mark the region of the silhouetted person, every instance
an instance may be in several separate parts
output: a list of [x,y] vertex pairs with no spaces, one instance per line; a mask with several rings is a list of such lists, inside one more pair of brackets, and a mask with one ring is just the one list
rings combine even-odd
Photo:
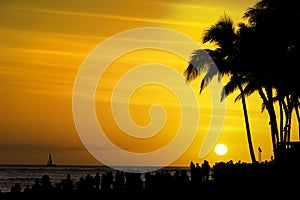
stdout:
[[107,180],[108,188],[111,189],[113,188],[114,176],[112,172],[113,171],[108,171],[107,174],[106,178]]
[[76,183],[77,192],[84,193],[88,191],[88,188],[86,183],[84,177],[80,177],[79,181]]
[[149,192],[153,191],[154,183],[154,174],[153,176],[150,172],[146,172],[145,175],[145,185],[144,187],[146,192]]
[[95,188],[96,190],[100,190],[101,177],[100,176],[99,172],[97,172],[94,178],[94,182]]
[[122,191],[124,188],[125,183],[125,179],[124,172],[122,171],[117,171],[115,175],[115,177],[113,185],[113,189],[117,191]]
[[202,170],[200,165],[198,164],[200,163],[196,163],[195,169],[194,172],[194,177],[196,185],[198,185],[202,183]]
[[53,188],[54,188],[51,183],[50,178],[48,175],[43,175],[40,181],[41,187],[41,192],[52,192]]
[[196,183],[195,182],[195,165],[191,160],[190,165],[190,179],[192,184]]
[[209,179],[210,167],[209,162],[207,160],[203,160],[205,161],[203,162],[201,168],[202,166],[202,172],[203,180],[206,184],[207,183]]
[[37,193],[42,191],[41,190],[40,179],[39,178],[35,178],[34,181],[34,183],[31,188],[31,192]]
[[95,187],[94,189],[94,182],[93,177],[89,174],[88,173],[85,177],[85,183],[87,187],[87,190],[90,191],[94,191]]
[[111,190],[113,188],[114,180],[114,176],[112,172],[110,171],[108,171],[102,175],[101,182],[101,189],[104,190]]
[[65,192],[73,192],[74,188],[73,181],[71,179],[71,175],[69,174],[68,173],[66,179],[64,179],[61,181],[62,191]]

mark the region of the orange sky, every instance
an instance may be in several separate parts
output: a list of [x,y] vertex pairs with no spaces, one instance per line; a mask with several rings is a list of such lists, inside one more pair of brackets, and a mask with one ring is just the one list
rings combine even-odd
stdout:
[[[73,85],[78,71],[84,60],[95,47],[113,35],[131,29],[151,26],[172,29],[192,38],[201,45],[201,37],[204,30],[214,23],[225,13],[232,17],[235,23],[242,21],[242,13],[256,2],[255,0],[237,1],[206,0],[202,1],[191,0],[185,1],[148,0],[132,1],[90,1],[67,0],[59,1],[0,1],[0,40],[1,44],[0,65],[0,90],[1,94],[0,105],[0,150],[0,163],[7,164],[42,164],[46,163],[48,152],[52,152],[55,164],[80,164],[87,165],[99,164],[99,161],[90,154],[82,143],[75,127],[72,110],[72,97]],[[133,120],[140,125],[147,125],[149,121],[148,110],[151,105],[158,103],[165,106],[167,117],[165,125],[159,134],[151,139],[143,140],[131,139],[124,135],[114,121],[110,107],[110,99],[114,86],[124,73],[136,66],[151,62],[155,62],[167,65],[173,68],[183,75],[186,65],[185,61],[173,55],[153,50],[143,50],[129,53],[114,61],[101,79],[97,88],[96,107],[99,122],[109,134],[109,138],[121,148],[136,152],[152,151],[165,145],[179,126],[180,116],[180,107],[174,95],[168,90],[157,85],[146,86],[136,91],[131,98],[129,107]],[[205,157],[210,163],[229,160],[250,162],[242,111],[240,102],[234,103],[234,94],[226,99],[226,116],[222,133],[218,142],[228,145],[228,153],[223,156],[217,156],[213,151]],[[272,154],[270,135],[267,113],[260,113],[261,101],[256,93],[247,99],[253,138],[253,143],[256,154],[259,145],[262,150],[261,160],[269,160]],[[200,78],[190,83],[198,99],[200,116],[200,122],[196,137],[191,145],[173,165],[188,165],[190,161],[203,162],[198,157],[199,150],[206,133],[210,120],[209,92],[205,91],[198,96]],[[102,152],[106,153],[105,147]]]

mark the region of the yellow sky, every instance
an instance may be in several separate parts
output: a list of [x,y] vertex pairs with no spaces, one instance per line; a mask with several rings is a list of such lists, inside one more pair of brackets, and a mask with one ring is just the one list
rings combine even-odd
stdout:
[[[204,0],[173,1],[159,0],[122,1],[118,0],[106,1],[81,1],[77,0],[49,1],[11,1],[5,0],[0,2],[0,83],[0,90],[1,94],[0,103],[0,163],[13,163],[42,164],[46,162],[48,153],[52,151],[54,162],[61,164],[99,164],[99,161],[90,154],[82,143],[75,127],[72,110],[72,97],[73,85],[78,71],[84,60],[97,45],[114,35],[133,28],[154,27],[168,28],[179,32],[192,38],[200,44],[203,31],[215,22],[225,13],[232,17],[236,23],[242,21],[242,13],[256,2],[255,0],[238,1]],[[110,107],[110,99],[114,86],[124,73],[138,65],[154,62],[170,66],[183,75],[186,65],[185,61],[171,54],[153,50],[143,50],[129,53],[114,61],[99,82],[96,98],[96,109],[99,122],[112,141],[123,149],[135,152],[142,152],[153,151],[165,145],[173,136],[180,124],[180,106],[174,94],[168,90],[158,85],[148,85],[136,91],[130,99],[129,109],[135,122],[140,125],[147,125],[150,121],[148,114],[148,110],[151,105],[158,103],[164,106],[168,117],[160,133],[152,138],[143,140],[131,138],[123,133],[114,121]],[[229,160],[250,162],[249,154],[241,106],[240,102],[234,103],[234,94],[226,99],[226,116],[223,129],[218,142],[228,145],[228,153],[223,156],[217,156],[213,151],[205,157],[210,163]],[[211,110],[208,90],[198,95],[200,78],[190,83],[195,92],[199,104],[200,122],[196,137],[189,148],[172,165],[188,165],[190,161],[201,162],[205,158],[199,159],[198,154],[211,118]],[[261,101],[256,93],[247,99],[254,147],[256,154],[259,145],[262,150],[261,160],[269,160],[272,153],[267,113],[260,113]],[[186,127],[187,133],[190,127]]]

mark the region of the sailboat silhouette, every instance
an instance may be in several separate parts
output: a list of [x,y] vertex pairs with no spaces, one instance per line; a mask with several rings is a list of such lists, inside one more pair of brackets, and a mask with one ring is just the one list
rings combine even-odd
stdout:
[[53,164],[52,156],[50,152],[49,155],[47,163],[47,166],[55,166],[55,164]]

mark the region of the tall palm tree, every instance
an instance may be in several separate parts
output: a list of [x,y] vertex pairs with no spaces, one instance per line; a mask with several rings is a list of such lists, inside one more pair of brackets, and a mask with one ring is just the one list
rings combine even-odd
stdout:
[[206,50],[211,57],[214,62],[218,67],[219,72],[216,71],[215,68],[210,67],[212,63],[210,60],[204,59],[205,55],[204,50],[195,50],[192,55],[188,66],[186,69],[185,73],[187,81],[190,81],[197,77],[203,71],[207,71],[201,82],[200,89],[200,93],[215,75],[220,77],[226,75],[230,76],[230,81],[226,84],[223,91],[221,95],[221,101],[228,95],[232,93],[236,90],[238,90],[241,92],[236,100],[242,99],[243,112],[250,154],[252,163],[256,163],[255,153],[254,153],[249,122],[249,121],[246,103],[246,99],[243,86],[246,81],[247,83],[246,75],[246,71],[242,69],[240,65],[241,63],[239,57],[239,38],[241,38],[241,34],[245,31],[247,27],[242,23],[239,27],[241,31],[236,31],[232,19],[225,14],[224,16],[220,18],[217,22],[204,32],[203,43],[209,42],[213,43],[217,46],[215,50]]
[[[257,90],[263,100],[265,107],[269,115],[273,148],[275,159],[278,150],[282,145],[279,144],[289,140],[290,134],[291,113],[294,107],[298,113],[298,105],[299,95],[295,95],[295,88],[298,88],[299,82],[298,74],[295,70],[299,65],[300,32],[295,24],[299,23],[300,17],[300,13],[295,1],[289,0],[261,0],[244,13],[244,17],[248,20],[250,25],[254,30],[251,37],[252,45],[248,46],[249,51],[253,56],[252,63],[248,63],[253,66],[252,75],[255,80]],[[280,128],[278,131],[274,102],[278,100],[280,108]],[[284,128],[282,120],[285,114],[286,123]]]

